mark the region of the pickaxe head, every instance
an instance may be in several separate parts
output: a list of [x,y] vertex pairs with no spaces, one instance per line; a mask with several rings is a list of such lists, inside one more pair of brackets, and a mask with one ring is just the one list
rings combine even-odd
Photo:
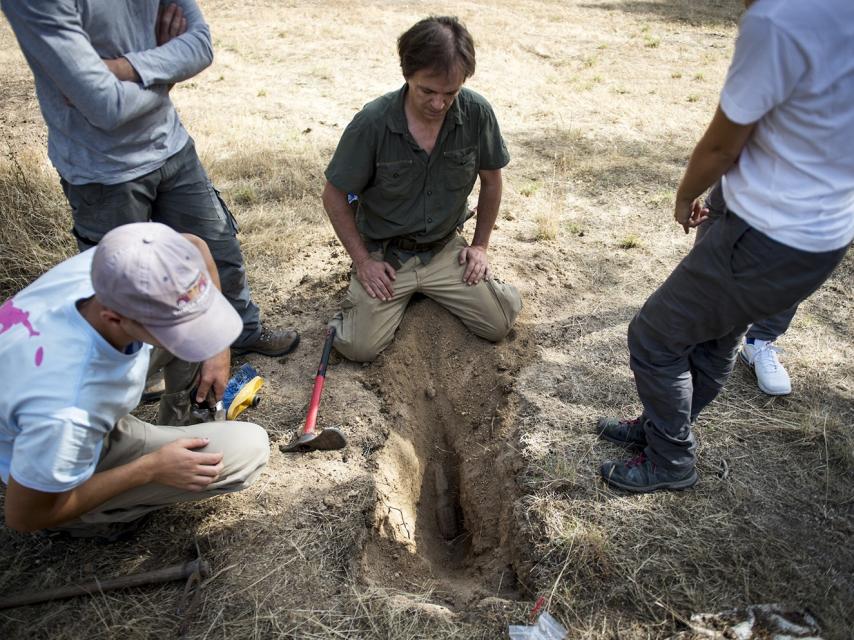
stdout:
[[344,448],[347,443],[343,434],[337,427],[329,427],[324,429],[302,434],[287,445],[280,445],[280,451],[285,452],[306,452],[316,450],[335,450]]

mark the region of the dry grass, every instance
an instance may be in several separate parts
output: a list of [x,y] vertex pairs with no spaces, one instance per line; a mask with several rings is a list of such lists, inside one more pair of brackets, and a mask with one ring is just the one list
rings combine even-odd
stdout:
[[6,153],[0,160],[0,260],[0,298],[5,299],[25,286],[51,266],[72,254],[76,247],[70,234],[71,222],[66,203],[59,187],[56,175],[45,165],[43,152],[38,146],[20,147],[8,141]]
[[[505,174],[504,204],[491,244],[493,265],[503,278],[519,285],[526,304],[515,340],[491,355],[524,354],[509,383],[515,403],[498,443],[515,488],[504,496],[513,506],[508,538],[520,599],[482,598],[451,607],[439,582],[404,575],[382,582],[366,561],[364,549],[377,535],[372,520],[384,441],[416,404],[384,397],[382,377],[405,365],[428,376],[459,375],[459,389],[474,383],[462,377],[466,361],[410,359],[402,348],[368,368],[343,363],[331,369],[321,419],[345,424],[351,443],[347,453],[288,458],[273,447],[270,466],[257,486],[242,494],[160,512],[134,543],[109,547],[0,533],[0,592],[33,589],[162,566],[189,557],[197,544],[215,568],[189,634],[195,638],[497,638],[509,622],[520,623],[539,594],[575,638],[668,638],[692,613],[778,600],[818,613],[829,640],[848,638],[854,622],[854,432],[854,308],[849,297],[854,261],[850,255],[830,281],[803,306],[782,344],[796,392],[783,400],[763,397],[744,368],[737,368],[723,395],[705,411],[698,426],[701,484],[690,493],[629,497],[604,489],[595,474],[602,459],[621,454],[589,432],[597,415],[639,412],[624,342],[628,320],[691,245],[669,213],[677,179],[714,106],[730,54],[740,2],[600,0],[571,2],[516,0],[502,3],[462,2],[452,7],[477,37],[479,71],[469,84],[493,102],[513,159]],[[265,398],[252,415],[277,440],[301,421],[325,322],[346,286],[349,263],[319,205],[323,169],[343,128],[365,101],[400,85],[393,41],[401,31],[433,8],[421,3],[234,3],[208,0],[203,5],[215,36],[215,67],[172,92],[207,168],[241,223],[251,287],[268,319],[303,330],[303,346],[287,361],[253,360],[269,381]],[[73,250],[65,204],[44,154],[44,136],[26,68],[6,25],[0,21],[0,87],[8,98],[0,110],[3,156],[0,160],[0,295],[9,293]],[[0,613],[0,636],[65,638],[172,637],[181,586],[171,585]],[[404,326],[397,341],[445,340],[448,351],[459,346],[447,323],[422,320]],[[482,590],[482,575],[465,576]]]

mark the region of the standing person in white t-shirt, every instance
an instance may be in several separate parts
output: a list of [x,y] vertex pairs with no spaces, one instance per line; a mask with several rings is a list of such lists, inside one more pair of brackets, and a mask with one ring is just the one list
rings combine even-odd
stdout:
[[[753,372],[759,389],[767,395],[776,396],[789,395],[792,391],[791,378],[779,358],[775,341],[787,331],[797,311],[798,304],[790,308],[766,318],[753,322],[748,329],[740,348],[739,359]],[[696,228],[695,243],[700,241],[713,223],[724,215],[727,209],[720,180],[711,190],[705,199],[704,208],[708,220]]]
[[[269,449],[266,431],[254,424],[222,421],[188,425],[192,389],[201,403],[209,393],[221,398],[229,375],[229,347],[242,328],[241,318],[220,292],[216,268],[206,244],[195,236],[184,236],[160,223],[133,223],[109,231],[97,246],[61,263],[0,306],[0,478],[5,484],[5,525],[18,530],[63,529],[75,535],[113,539],[128,532],[148,512],[176,502],[197,500],[245,488],[255,481],[268,460]],[[128,414],[139,402],[150,365],[165,368],[168,411],[160,411],[160,424],[148,424]]]
[[741,339],[750,323],[792,308],[816,290],[840,263],[854,237],[854,65],[854,3],[849,0],[757,0],[742,18],[733,58],[713,121],[695,148],[678,189],[674,215],[686,233],[707,220],[699,197],[721,177],[727,210],[647,301],[629,325],[628,338],[631,364],[644,413],[636,420],[600,419],[599,436],[642,453],[624,462],[606,461],[600,471],[608,484],[632,492],[688,488],[697,482],[692,424],[701,410],[714,399],[731,373]]

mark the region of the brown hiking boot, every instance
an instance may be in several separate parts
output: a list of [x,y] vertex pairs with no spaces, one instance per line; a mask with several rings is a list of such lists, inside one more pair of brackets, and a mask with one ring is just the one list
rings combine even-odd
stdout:
[[271,329],[264,326],[258,336],[253,342],[232,348],[232,352],[237,355],[252,353],[257,353],[266,356],[274,357],[285,355],[292,352],[297,346],[300,340],[300,336],[298,332],[292,329]]

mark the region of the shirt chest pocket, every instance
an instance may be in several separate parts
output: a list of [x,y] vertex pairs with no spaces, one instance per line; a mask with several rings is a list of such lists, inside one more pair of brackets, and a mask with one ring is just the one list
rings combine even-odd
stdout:
[[416,172],[413,160],[400,160],[402,161],[378,162],[376,169],[376,185],[384,198],[398,200],[413,196],[413,183],[416,177]]
[[462,149],[447,151],[443,152],[443,169],[442,174],[444,184],[448,190],[456,190],[473,187],[477,172],[476,150],[474,146]]

